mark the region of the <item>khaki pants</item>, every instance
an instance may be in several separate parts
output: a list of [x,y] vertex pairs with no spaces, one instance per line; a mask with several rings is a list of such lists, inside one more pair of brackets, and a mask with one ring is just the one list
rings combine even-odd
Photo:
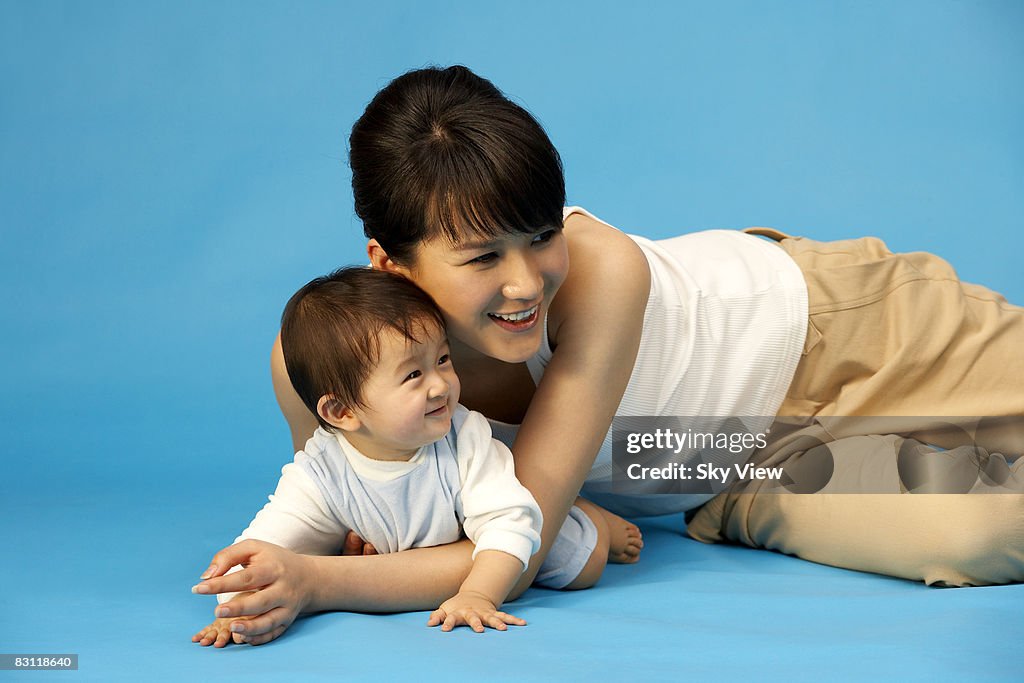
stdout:
[[[820,493],[788,493],[759,482],[739,482],[697,510],[687,525],[690,536],[704,542],[732,541],[791,554],[819,563],[951,586],[999,584],[1024,581],[1024,456],[1024,406],[1024,310],[984,287],[960,282],[949,263],[927,253],[892,254],[880,240],[872,238],[825,243],[789,237],[767,229],[749,230],[772,238],[796,260],[807,281],[809,300],[808,334],[803,357],[779,414],[781,426],[766,447],[753,455],[761,463],[797,468],[813,443],[826,443],[836,462],[832,480]],[[909,440],[951,449],[932,453],[937,462],[986,470],[968,493],[910,493],[896,464]]]

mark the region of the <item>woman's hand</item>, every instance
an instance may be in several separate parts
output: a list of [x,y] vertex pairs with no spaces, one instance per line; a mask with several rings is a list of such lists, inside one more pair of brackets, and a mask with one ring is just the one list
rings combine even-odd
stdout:
[[[202,582],[193,587],[193,593],[210,594],[250,591],[246,595],[238,596],[216,608],[215,614],[218,619],[246,616],[251,618],[237,623],[242,629],[234,632],[243,642],[259,645],[280,636],[307,607],[313,599],[313,587],[317,584],[315,564],[307,557],[273,544],[254,540],[246,540],[215,553],[210,566],[202,576]],[[242,570],[225,575],[234,565],[243,565]]]
[[377,551],[373,545],[364,541],[360,536],[353,531],[349,531],[344,542],[341,555],[346,556],[369,555],[376,555]]

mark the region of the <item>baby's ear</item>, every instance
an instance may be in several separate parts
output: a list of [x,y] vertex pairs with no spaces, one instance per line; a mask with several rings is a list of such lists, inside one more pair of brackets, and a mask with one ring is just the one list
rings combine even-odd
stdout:
[[353,411],[347,407],[333,395],[324,395],[319,400],[317,406],[317,413],[327,423],[337,428],[347,431],[354,431],[359,429],[361,425],[359,418],[355,415]]

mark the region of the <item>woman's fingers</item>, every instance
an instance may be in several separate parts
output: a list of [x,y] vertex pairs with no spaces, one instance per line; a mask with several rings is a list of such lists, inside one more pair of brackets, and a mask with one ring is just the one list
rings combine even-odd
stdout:
[[272,582],[274,578],[270,569],[263,566],[252,566],[233,573],[208,579],[201,582],[192,587],[192,593],[209,595],[223,593],[255,591]]
[[[284,607],[276,607],[266,612],[239,622],[232,622],[232,632],[239,635],[247,642],[252,643],[263,636],[272,634],[280,629],[281,633],[294,621],[296,614],[291,610]],[[268,638],[260,641],[265,642],[273,638]]]
[[[270,610],[281,606],[282,601],[277,600],[272,589],[267,589],[234,597],[233,599],[218,606],[214,612],[217,618],[253,617],[258,615],[262,615]],[[244,623],[238,622],[241,627],[247,626],[249,619]]]
[[364,544],[362,539],[353,531],[350,531],[346,536],[342,549],[342,555],[347,556],[362,555],[363,546]]
[[285,632],[287,626],[278,626],[269,633],[245,639],[243,642],[253,645],[260,645],[275,639]]
[[373,555],[377,554],[375,547],[371,544],[366,542],[353,531],[349,531],[343,544],[342,551],[342,556]]
[[233,567],[240,564],[247,564],[250,557],[257,553],[266,544],[260,541],[252,540],[245,540],[222,549],[215,554],[210,565],[200,578],[205,579],[221,575]]

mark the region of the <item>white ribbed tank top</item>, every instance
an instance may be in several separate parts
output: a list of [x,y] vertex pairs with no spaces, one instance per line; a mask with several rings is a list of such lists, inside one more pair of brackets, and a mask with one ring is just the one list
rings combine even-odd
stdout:
[[[802,353],[808,314],[806,283],[797,265],[781,248],[757,237],[733,230],[709,230],[657,241],[629,234],[646,256],[651,272],[651,285],[638,353],[629,382],[615,415],[619,416],[775,416],[784,399]],[[609,429],[582,492],[623,514],[660,514],[691,509],[711,498],[713,494],[611,496],[612,436]],[[534,380],[538,384],[553,353],[545,326],[541,350],[526,363]],[[566,207],[564,217],[577,212],[602,222],[581,207]],[[502,434],[502,426],[494,424],[496,436]]]

